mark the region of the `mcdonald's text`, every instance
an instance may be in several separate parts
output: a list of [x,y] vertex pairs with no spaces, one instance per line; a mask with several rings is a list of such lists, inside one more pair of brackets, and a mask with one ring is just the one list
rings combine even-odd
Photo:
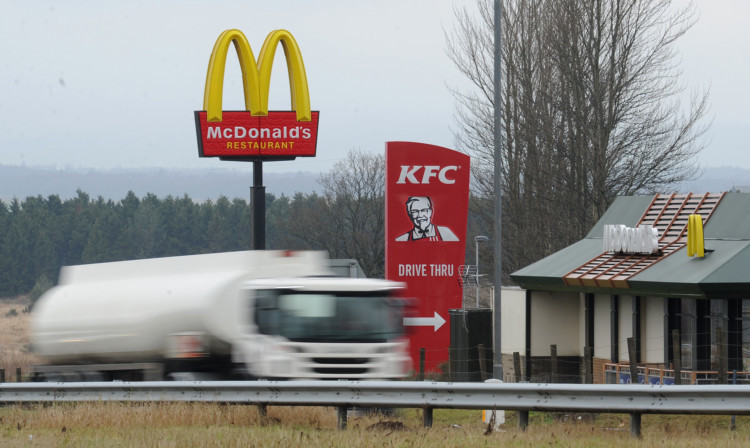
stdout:
[[311,139],[311,133],[309,129],[302,129],[298,126],[291,128],[284,127],[282,128],[256,128],[252,127],[248,128],[237,126],[233,128],[224,128],[217,126],[209,126],[206,138],[211,139],[221,138],[226,139],[241,139],[247,137],[251,139],[263,138],[268,139],[272,138],[276,139],[287,138],[296,139],[300,138],[300,131],[302,134],[302,138]]
[[211,122],[206,119],[206,112],[197,111],[196,118],[200,156],[205,157],[269,157],[278,156],[282,157],[315,156],[317,135],[318,111],[312,112],[312,121],[306,122],[298,121],[294,112],[282,111],[269,112],[267,116],[252,116],[249,111],[223,111],[223,121]]

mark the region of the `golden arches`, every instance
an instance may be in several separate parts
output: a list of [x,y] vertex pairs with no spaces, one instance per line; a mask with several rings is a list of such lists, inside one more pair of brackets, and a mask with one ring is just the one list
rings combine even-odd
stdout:
[[688,257],[698,256],[699,257],[704,257],[704,244],[703,223],[701,215],[694,214],[688,216],[688,221],[687,236],[688,240],[687,245],[687,253]]
[[266,37],[257,62],[245,35],[240,30],[232,29],[223,32],[216,41],[209,62],[205,88],[203,109],[207,111],[207,121],[212,122],[222,121],[222,107],[224,76],[227,55],[230,43],[234,43],[241,67],[246,110],[250,111],[252,116],[266,116],[268,112],[268,100],[272,67],[277,46],[281,42],[286,58],[289,78],[292,110],[297,111],[297,121],[310,121],[312,116],[310,105],[307,78],[301,53],[294,37],[287,30],[275,30]]

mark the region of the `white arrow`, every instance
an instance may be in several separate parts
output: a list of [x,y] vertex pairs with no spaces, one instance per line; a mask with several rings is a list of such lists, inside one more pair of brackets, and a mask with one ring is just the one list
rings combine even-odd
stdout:
[[446,321],[436,312],[434,312],[434,317],[415,317],[411,318],[405,317],[403,321],[404,326],[434,326],[434,331],[437,331]]

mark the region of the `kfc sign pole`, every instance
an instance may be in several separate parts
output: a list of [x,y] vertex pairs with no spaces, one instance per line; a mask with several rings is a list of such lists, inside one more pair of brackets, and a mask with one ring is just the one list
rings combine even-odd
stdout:
[[401,142],[387,142],[386,150],[386,278],[407,283],[406,295],[417,299],[416,310],[403,320],[409,334],[412,360],[418,366],[420,349],[424,347],[426,354],[425,365],[427,370],[436,371],[441,363],[448,361],[450,338],[449,309],[462,308],[463,290],[459,281],[459,267],[464,264],[469,190],[470,159],[467,155],[445,148],[421,143]]
[[[300,50],[294,37],[287,30],[277,30],[269,33],[256,60],[250,45],[243,33],[235,28],[223,32],[216,41],[209,61],[204,94],[203,110],[195,112],[196,127],[200,157],[218,157],[222,160],[241,161],[252,161],[254,165],[254,178],[252,190],[253,214],[253,249],[265,249],[265,188],[262,181],[262,161],[292,160],[298,157],[315,157],[319,112],[311,110],[307,78]],[[222,111],[224,75],[227,55],[230,44],[234,44],[241,67],[246,111]],[[276,51],[280,43],[284,51],[289,75],[291,102],[291,111],[269,111],[268,106],[271,72]]]

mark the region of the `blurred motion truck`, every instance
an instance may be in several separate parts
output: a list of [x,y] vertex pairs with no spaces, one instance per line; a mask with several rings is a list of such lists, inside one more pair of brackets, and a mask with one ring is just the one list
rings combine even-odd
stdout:
[[403,377],[411,366],[403,324],[402,303],[399,296],[404,284],[384,280],[334,277],[325,251],[245,251],[161,258],[62,267],[58,285],[46,292],[33,307],[31,329],[32,349],[46,361],[32,370],[38,381],[180,380],[265,379],[390,379]]

